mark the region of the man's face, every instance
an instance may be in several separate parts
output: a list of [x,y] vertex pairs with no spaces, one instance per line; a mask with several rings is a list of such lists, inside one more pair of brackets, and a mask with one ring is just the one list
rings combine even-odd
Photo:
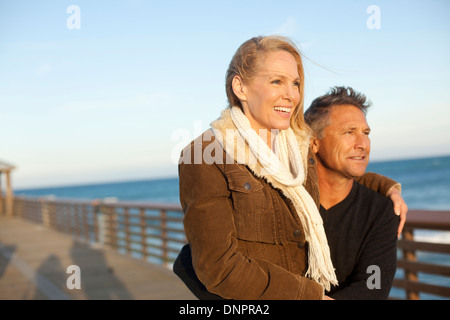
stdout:
[[331,108],[329,115],[329,124],[324,130],[322,139],[314,140],[313,149],[318,157],[318,165],[323,167],[328,174],[352,179],[363,175],[369,162],[370,144],[369,134],[370,128],[366,120],[365,114],[358,108],[352,105],[339,105]]

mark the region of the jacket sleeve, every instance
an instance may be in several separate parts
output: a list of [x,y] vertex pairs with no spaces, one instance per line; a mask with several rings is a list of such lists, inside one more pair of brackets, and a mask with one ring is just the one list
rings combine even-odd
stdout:
[[307,278],[290,272],[281,267],[264,260],[258,260],[245,256],[237,250],[238,246],[231,202],[226,179],[222,171],[217,164],[191,164],[181,163],[179,167],[180,189],[180,196],[181,204],[185,214],[184,223],[186,235],[190,245],[194,270],[198,278],[208,291],[226,299],[323,299],[323,289],[321,285]]
[[389,193],[392,188],[398,188],[401,192],[401,184],[389,178],[379,174],[370,172],[366,172],[361,178],[354,179],[359,183],[385,196]]

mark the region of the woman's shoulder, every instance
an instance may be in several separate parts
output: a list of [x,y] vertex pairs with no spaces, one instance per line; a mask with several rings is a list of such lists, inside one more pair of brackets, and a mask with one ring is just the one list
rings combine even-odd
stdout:
[[215,137],[213,131],[209,128],[182,149],[179,161],[179,164],[222,164],[226,162],[226,155],[222,147]]

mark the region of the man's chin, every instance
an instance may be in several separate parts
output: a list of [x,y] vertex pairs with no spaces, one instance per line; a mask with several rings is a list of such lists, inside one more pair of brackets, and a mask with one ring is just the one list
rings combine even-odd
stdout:
[[358,179],[362,177],[366,172],[366,170],[360,171],[355,171],[348,173],[348,175],[347,176],[352,179]]

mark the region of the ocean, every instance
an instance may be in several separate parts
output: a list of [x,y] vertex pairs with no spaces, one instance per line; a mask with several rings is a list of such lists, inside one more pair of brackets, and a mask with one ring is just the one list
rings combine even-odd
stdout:
[[[368,171],[379,173],[397,181],[402,184],[402,195],[410,209],[450,210],[450,156],[442,156],[417,159],[373,162],[369,164]],[[22,196],[41,197],[50,196],[58,198],[89,199],[115,198],[120,201],[179,203],[178,193],[179,191],[178,178],[173,178],[97,184],[47,188],[15,190],[15,195]],[[450,232],[442,232],[419,230],[415,235],[417,239],[424,241],[450,243]],[[431,263],[436,262],[450,266],[450,258],[444,255],[418,252],[418,260]],[[419,273],[419,280],[431,283],[450,285],[450,278]],[[403,291],[393,288],[390,296],[404,298]],[[431,295],[421,294],[421,299],[438,299]],[[401,276],[401,269],[396,276]]]
[[[369,164],[367,171],[379,173],[397,181],[402,184],[402,194],[410,209],[450,210],[450,156],[415,159],[375,162]],[[15,190],[15,194],[37,197],[52,196],[59,198],[96,199],[115,197],[120,201],[140,201],[178,203],[179,186],[177,177],[164,179],[92,184]]]

